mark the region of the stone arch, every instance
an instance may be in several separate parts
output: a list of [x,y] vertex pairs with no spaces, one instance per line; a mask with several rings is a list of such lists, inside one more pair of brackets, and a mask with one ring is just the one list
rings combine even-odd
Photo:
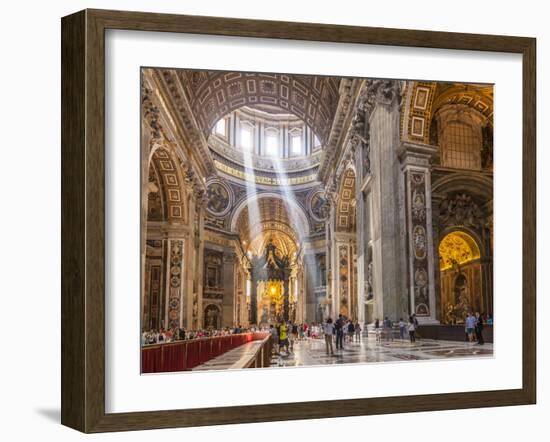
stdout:
[[187,222],[186,202],[186,194],[178,161],[166,147],[158,145],[153,147],[150,154],[150,167],[156,171],[156,175],[158,179],[157,185],[161,193],[164,206],[164,221],[176,223],[183,223]]
[[464,172],[455,172],[443,176],[432,182],[432,194],[438,194],[443,195],[454,192],[467,192],[475,195],[485,201],[489,201],[493,199],[493,181],[491,177],[475,174],[471,174]]
[[234,209],[231,214],[230,221],[230,228],[233,233],[237,232],[237,224],[242,213],[248,206],[254,206],[260,199],[269,198],[274,198],[282,201],[286,205],[287,205],[294,216],[292,221],[296,225],[292,226],[298,235],[310,235],[310,222],[304,208],[292,197],[273,192],[260,192],[243,198],[236,204]]
[[439,266],[440,288],[440,302],[442,311],[441,322],[449,324],[461,324],[468,312],[477,311],[484,312],[491,303],[484,299],[486,280],[483,273],[487,271],[483,264],[480,243],[474,232],[462,227],[456,227],[445,232],[438,245],[440,261]]

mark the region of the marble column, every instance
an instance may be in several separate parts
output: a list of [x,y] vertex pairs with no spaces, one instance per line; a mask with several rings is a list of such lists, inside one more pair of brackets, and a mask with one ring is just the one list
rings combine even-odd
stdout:
[[184,316],[186,328],[195,329],[202,327],[203,323],[203,309],[202,300],[203,296],[204,248],[204,220],[205,200],[203,192],[192,192],[189,199],[190,233],[189,249],[186,255],[187,261],[188,275],[186,287],[189,294],[187,297],[187,314]]
[[183,264],[184,248],[184,240],[170,235],[164,242],[164,258],[166,263],[165,270],[165,293],[164,302],[162,308],[164,312],[164,318],[162,325],[165,329],[169,329],[182,326],[181,319],[182,310],[184,309],[184,286],[183,282],[184,272]]
[[304,271],[305,305],[305,320],[312,323],[315,319],[315,314],[317,306],[317,302],[315,294],[315,254],[311,251],[307,251],[304,256]]
[[445,316],[441,298],[442,289],[439,249],[439,244],[441,240],[441,231],[439,223],[440,207],[441,202],[445,199],[445,195],[432,193],[431,199],[432,215],[432,223],[431,221],[433,242],[432,246],[433,250],[433,261],[434,281],[435,303],[435,318],[440,321],[443,321]]
[[257,325],[257,284],[258,282],[254,273],[253,266],[250,269],[251,280],[250,287],[250,325]]
[[290,292],[289,277],[290,269],[286,269],[285,272],[285,277],[283,281],[284,302],[283,307],[283,317],[285,321],[289,321],[289,312]]
[[234,317],[233,317],[235,297],[234,286],[235,263],[236,257],[232,249],[225,249],[223,256],[222,285],[224,290],[223,297],[222,327],[232,327],[234,324]]
[[420,323],[431,324],[438,324],[435,290],[435,268],[434,237],[432,217],[432,205],[430,159],[437,151],[437,147],[423,144],[403,143],[401,156],[406,192],[406,202],[408,250],[408,280],[410,304],[410,314],[415,313]]
[[369,86],[370,101],[373,105],[369,115],[369,133],[371,181],[365,189],[370,195],[370,214],[372,230],[372,279],[374,306],[374,319],[382,319],[386,316],[393,320],[406,316],[408,310],[407,285],[406,240],[403,177],[398,156],[398,151],[400,144],[400,129],[399,86],[397,81],[373,80]]

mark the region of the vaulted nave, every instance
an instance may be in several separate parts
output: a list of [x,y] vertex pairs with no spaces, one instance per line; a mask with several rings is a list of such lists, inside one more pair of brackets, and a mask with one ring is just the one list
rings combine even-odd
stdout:
[[[265,331],[284,322],[309,338],[313,326],[340,318],[364,331],[388,327],[398,333],[399,322],[413,317],[423,339],[463,341],[468,317],[477,312],[485,320],[485,339],[492,343],[493,170],[493,87],[485,85],[276,74],[144,68],[142,72],[142,255],[141,321],[144,345],[160,344],[159,334],[163,342]],[[217,355],[245,343],[236,341]]]

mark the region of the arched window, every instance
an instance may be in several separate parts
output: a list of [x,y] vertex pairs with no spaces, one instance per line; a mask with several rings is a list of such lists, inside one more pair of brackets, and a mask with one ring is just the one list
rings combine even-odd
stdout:
[[304,154],[303,147],[302,135],[302,131],[298,129],[294,129],[290,131],[290,156],[299,156]]
[[475,130],[472,126],[466,123],[458,121],[452,121],[447,124],[443,131],[442,136],[443,165],[445,166],[463,169],[481,169],[481,138],[479,133],[479,129]]
[[317,135],[314,134],[313,141],[313,149],[316,150],[320,148],[321,148],[321,143],[317,136]]
[[252,125],[242,122],[240,126],[239,136],[240,138],[240,145],[242,149],[248,151],[252,151],[253,149],[254,128]]
[[483,122],[482,118],[469,107],[460,105],[450,105],[440,109],[436,115],[436,124],[432,126],[431,133],[431,137],[435,142],[437,131],[437,140],[440,146],[440,158],[442,166],[451,168],[480,170],[482,166],[481,162],[482,140],[482,132]]
[[265,135],[265,154],[269,156],[280,156],[279,135],[278,131],[274,130],[266,130]]
[[227,133],[227,123],[226,119],[222,118],[216,123],[215,127],[215,131],[216,135],[223,137],[226,137]]

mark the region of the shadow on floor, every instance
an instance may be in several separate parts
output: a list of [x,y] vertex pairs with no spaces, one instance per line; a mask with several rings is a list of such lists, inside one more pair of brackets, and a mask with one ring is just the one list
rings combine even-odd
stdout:
[[51,421],[56,423],[60,423],[60,409],[56,408],[39,408],[41,409],[36,409],[35,412],[39,415]]

